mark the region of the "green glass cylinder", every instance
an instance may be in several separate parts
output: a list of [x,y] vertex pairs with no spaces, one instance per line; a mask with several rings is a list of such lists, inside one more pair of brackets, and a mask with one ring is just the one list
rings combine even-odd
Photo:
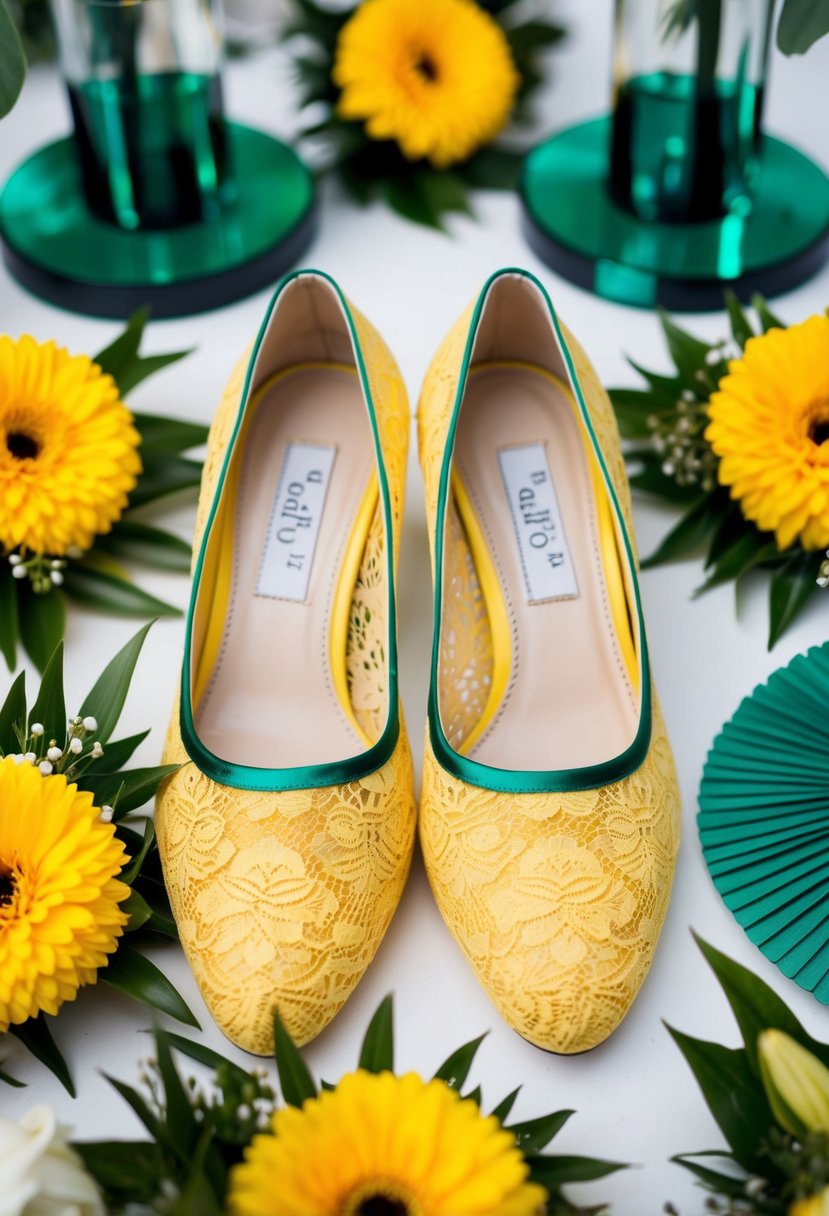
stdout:
[[95,217],[127,231],[170,229],[216,219],[234,194],[222,100],[220,72],[223,46],[220,0],[51,0],[60,56],[74,124],[74,140],[87,204]]
[[663,223],[701,223],[749,211],[757,180],[762,140],[762,115],[773,6],[772,0],[616,0],[616,34],[614,60],[614,93],[608,188],[615,203],[643,221]]

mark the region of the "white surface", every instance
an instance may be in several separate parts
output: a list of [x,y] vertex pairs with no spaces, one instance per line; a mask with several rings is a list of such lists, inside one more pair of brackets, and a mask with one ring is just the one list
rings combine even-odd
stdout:
[[[700,565],[690,562],[643,575],[653,665],[677,756],[685,803],[685,833],[672,904],[654,968],[630,1016],[609,1043],[585,1057],[559,1058],[537,1052],[500,1022],[438,916],[419,861],[379,957],[345,1010],[307,1053],[313,1069],[332,1080],[355,1064],[361,1033],[382,995],[395,992],[398,1066],[430,1073],[453,1047],[490,1028],[473,1075],[490,1105],[523,1081],[517,1112],[524,1117],[566,1106],[578,1110],[555,1144],[560,1151],[599,1154],[643,1166],[578,1193],[611,1198],[618,1216],[654,1214],[671,1198],[686,1216],[702,1211],[703,1197],[682,1170],[666,1162],[671,1153],[717,1146],[721,1139],[678,1052],[661,1023],[662,1018],[696,1035],[735,1043],[737,1034],[723,998],[691,940],[689,926],[765,976],[818,1036],[829,1037],[828,1012],[782,977],[749,943],[714,891],[699,853],[694,821],[698,784],[707,747],[742,696],[797,652],[826,638],[829,602],[819,603],[769,656],[765,650],[766,592],[762,582],[746,598],[737,622],[732,588],[720,589],[692,603]],[[508,195],[483,195],[475,201],[480,223],[458,218],[449,237],[419,230],[378,207],[360,211],[331,188],[324,197],[321,233],[304,261],[329,271],[382,331],[398,356],[414,404],[429,359],[446,330],[493,269],[508,264],[528,266],[550,286],[557,308],[586,346],[606,384],[633,382],[623,351],[649,366],[667,363],[654,316],[601,301],[555,278],[526,248],[519,233],[517,201]],[[80,1097],[74,1104],[22,1051],[12,1050],[9,1068],[30,1084],[25,1091],[0,1090],[0,1111],[19,1115],[38,1100],[50,1101],[84,1138],[135,1133],[133,1118],[100,1074],[104,1071],[134,1083],[139,1057],[147,1054],[147,1013],[126,1000],[92,989],[61,1013],[57,1031],[78,1082]],[[130,399],[135,408],[209,420],[231,367],[259,324],[267,294],[211,315],[156,325],[148,337],[152,350],[197,346],[195,355],[141,387]],[[402,683],[415,752],[421,751],[430,639],[430,582],[421,483],[413,452],[400,580]],[[610,0],[568,1],[557,8],[573,30],[565,50],[558,53],[544,115],[547,130],[600,111],[608,101]],[[769,125],[829,163],[826,117],[829,41],[803,60],[773,62]],[[152,630],[122,722],[124,735],[153,725],[139,761],[157,762],[180,662],[182,623],[165,620]],[[0,269],[0,330],[57,339],[75,351],[93,352],[113,337],[115,325],[66,315],[28,296]],[[48,72],[33,72],[17,110],[0,124],[0,179],[30,150],[66,127],[66,114],[58,83]],[[228,73],[229,113],[285,135],[291,131],[289,79],[281,60],[272,57],[252,65],[232,65]],[[133,631],[135,624],[74,611],[67,630],[69,702],[78,703],[100,668]],[[157,957],[204,1023],[204,1042],[247,1062],[224,1042],[206,1014],[183,958],[172,948]],[[799,320],[829,303],[829,272],[775,306],[786,320]],[[637,504],[639,547],[649,552],[670,521],[671,513]],[[184,606],[188,588],[183,577],[141,575],[143,586]],[[702,335],[724,335],[724,318],[716,315],[690,320]],[[181,508],[173,518],[183,536],[192,529],[193,510]]]

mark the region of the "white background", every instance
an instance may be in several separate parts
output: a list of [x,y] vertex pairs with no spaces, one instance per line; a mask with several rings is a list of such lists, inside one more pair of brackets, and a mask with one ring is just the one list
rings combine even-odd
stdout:
[[[708,879],[695,834],[696,795],[707,748],[743,695],[798,652],[826,639],[829,602],[817,603],[772,653],[766,653],[767,589],[761,578],[735,615],[733,588],[721,588],[692,603],[701,572],[697,561],[646,573],[642,580],[653,665],[677,757],[684,796],[685,834],[671,907],[653,970],[628,1019],[608,1043],[585,1057],[547,1056],[523,1041],[498,1019],[437,913],[418,858],[397,916],[375,962],[346,1008],[307,1053],[312,1068],[332,1081],[354,1066],[362,1031],[382,995],[395,992],[398,1065],[430,1074],[454,1046],[490,1029],[473,1074],[490,1106],[523,1081],[517,1112],[522,1118],[567,1106],[578,1111],[555,1144],[561,1151],[596,1154],[637,1163],[641,1167],[578,1192],[579,1198],[611,1198],[617,1216],[646,1216],[671,1198],[686,1216],[702,1211],[703,1197],[669,1155],[717,1146],[721,1139],[661,1019],[696,1035],[736,1043],[736,1031],[724,1000],[690,938],[690,926],[768,979],[817,1035],[829,1039],[828,1012],[768,964],[734,922]],[[517,200],[509,195],[480,195],[475,201],[478,220],[453,219],[449,236],[421,230],[376,207],[360,210],[331,187],[323,194],[321,231],[304,262],[333,274],[362,311],[376,322],[398,357],[414,404],[426,366],[440,339],[491,271],[502,265],[524,265],[543,277],[561,314],[585,345],[605,383],[635,383],[623,352],[652,367],[667,363],[654,316],[601,301],[555,278],[528,250],[519,233]],[[19,1117],[35,1101],[50,1101],[83,1138],[134,1134],[138,1127],[101,1072],[135,1083],[138,1059],[148,1054],[147,1012],[103,989],[89,991],[61,1013],[57,1031],[80,1087],[74,1102],[14,1045],[7,1066],[30,1085],[25,1091],[0,1090],[0,1111]],[[211,315],[155,325],[147,347],[158,351],[194,346],[195,355],[141,387],[130,399],[135,408],[209,420],[233,364],[258,327],[268,295],[264,294]],[[572,29],[566,46],[552,58],[552,84],[543,104],[543,132],[600,112],[609,102],[611,0],[559,0],[554,9]],[[430,579],[420,476],[413,450],[400,578],[402,687],[415,754],[421,754],[430,640]],[[773,59],[768,114],[769,130],[791,138],[829,166],[829,40],[802,60]],[[182,623],[161,621],[150,634],[122,722],[123,734],[153,728],[137,759],[157,763],[180,662]],[[289,76],[279,52],[227,69],[228,113],[289,137],[296,124]],[[113,338],[116,325],[67,315],[28,296],[0,268],[0,331],[57,339],[74,351],[92,353]],[[67,110],[56,76],[41,68],[32,73],[16,111],[0,124],[0,180],[29,151],[67,128]],[[70,704],[78,704],[102,666],[138,626],[74,609],[67,630],[67,687]],[[182,956],[172,947],[157,957],[203,1023],[205,1042],[245,1062],[212,1025]],[[775,307],[791,323],[829,304],[829,271]],[[640,549],[647,554],[672,520],[670,512],[639,501],[636,511]],[[184,607],[188,591],[185,577],[141,574],[142,586]],[[689,319],[702,335],[725,336],[722,314]],[[183,506],[172,515],[173,526],[189,538],[193,511]]]

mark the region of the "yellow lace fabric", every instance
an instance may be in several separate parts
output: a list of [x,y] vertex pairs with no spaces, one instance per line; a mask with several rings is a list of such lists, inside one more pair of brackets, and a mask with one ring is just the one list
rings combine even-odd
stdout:
[[[166,882],[185,953],[210,1011],[222,1031],[236,1044],[254,1053],[267,1054],[273,1049],[272,1017],[275,1005],[299,1045],[316,1036],[341,1008],[372,960],[398,903],[410,865],[415,825],[412,763],[404,724],[393,757],[378,771],[345,785],[281,793],[243,791],[213,782],[189,760],[180,738],[178,704],[174,705],[163,760],[184,766],[165,785],[157,800],[156,822]],[[364,729],[375,738],[384,725],[387,666],[387,628],[384,531],[379,515],[371,527],[353,599],[348,640],[348,680],[356,715]],[[354,313],[376,408],[393,509],[393,543],[397,554],[402,510],[409,424],[407,396],[393,357],[367,320]],[[246,356],[235,369],[211,428],[198,511],[194,549],[197,553],[238,408],[248,360]]]
[[[630,777],[606,787],[567,794],[504,794],[469,785],[445,771],[434,756],[427,731],[420,812],[420,834],[427,870],[441,913],[501,1014],[522,1036],[548,1051],[578,1053],[602,1043],[627,1013],[649,969],[668,905],[681,826],[681,805],[674,763],[658,701],[654,695],[652,744],[643,765]],[[440,696],[442,719],[455,747],[476,723],[493,663],[489,624],[463,532],[450,517],[446,543],[447,587],[442,628],[450,644],[443,647]],[[469,308],[439,349],[425,381],[419,408],[419,438],[433,555],[440,468],[472,312]],[[592,419],[631,536],[631,503],[617,426],[610,402],[581,347],[565,334]]]

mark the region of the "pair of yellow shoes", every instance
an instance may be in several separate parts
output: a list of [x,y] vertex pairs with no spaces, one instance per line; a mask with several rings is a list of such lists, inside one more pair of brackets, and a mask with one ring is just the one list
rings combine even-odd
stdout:
[[[426,868],[441,912],[500,1013],[524,1038],[551,1051],[573,1053],[594,1047],[610,1034],[630,1007],[651,962],[668,902],[679,835],[679,799],[672,756],[650,677],[623,460],[611,406],[583,352],[559,322],[542,284],[523,270],[497,272],[440,347],[427,376],[418,411],[436,590],[432,675],[419,823]],[[316,1036],[341,1008],[370,963],[397,906],[410,865],[417,820],[411,757],[398,699],[395,582],[409,431],[409,408],[397,365],[379,336],[324,273],[303,270],[280,283],[251,354],[236,370],[213,423],[200,500],[181,696],[170,727],[164,760],[183,764],[158,797],[157,826],[168,887],[185,951],[215,1021],[236,1044],[256,1053],[270,1052],[274,1006],[299,1044]]]

